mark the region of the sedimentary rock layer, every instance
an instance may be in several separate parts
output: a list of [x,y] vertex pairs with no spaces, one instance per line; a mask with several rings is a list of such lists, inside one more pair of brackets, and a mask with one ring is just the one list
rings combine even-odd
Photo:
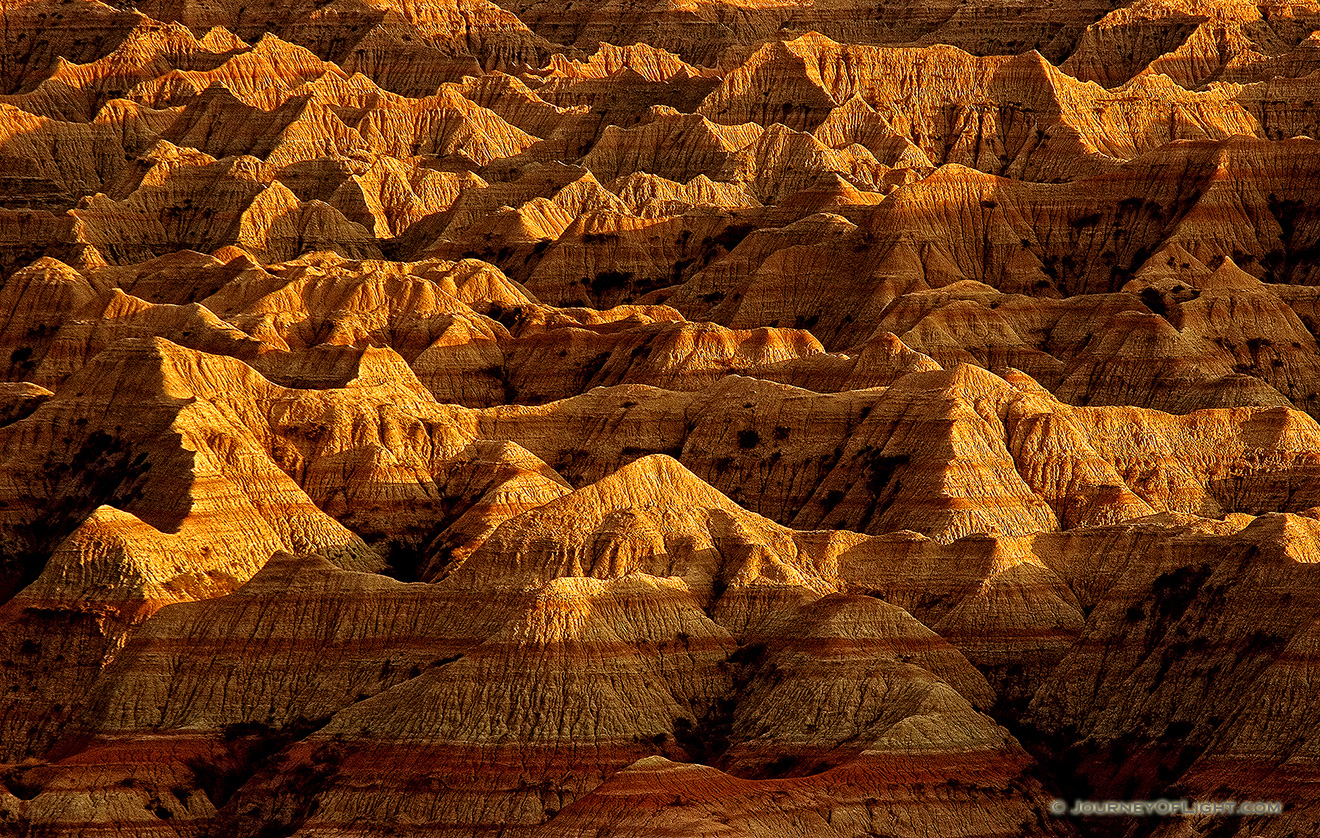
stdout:
[[[1313,2],[857,3],[852,0],[554,3],[537,0],[261,2],[18,0],[0,7],[0,833],[24,836],[869,836],[1302,836],[1317,832],[1314,563],[1320,558],[1320,7]],[[1090,821],[1050,814],[1054,797],[1281,800],[1281,817]]]

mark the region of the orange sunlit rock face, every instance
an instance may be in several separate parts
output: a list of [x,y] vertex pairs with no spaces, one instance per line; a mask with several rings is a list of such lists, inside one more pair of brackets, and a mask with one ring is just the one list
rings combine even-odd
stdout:
[[[738,838],[1300,838],[1320,833],[1320,4],[1310,0],[891,0],[6,0],[0,7],[0,835],[22,838]],[[1055,812],[1056,801],[1158,799],[1280,801],[1274,817],[1079,818]]]

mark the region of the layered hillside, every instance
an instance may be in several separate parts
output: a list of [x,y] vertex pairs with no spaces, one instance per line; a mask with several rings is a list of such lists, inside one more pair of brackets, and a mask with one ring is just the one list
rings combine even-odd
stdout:
[[[1320,705],[1312,679],[1320,641],[1320,172],[1320,4],[1159,0],[904,2],[717,0],[677,3],[498,0],[166,1],[12,0],[0,7],[0,834],[32,838],[771,836],[998,838],[1288,838],[1320,834]],[[1053,813],[1055,799],[1159,799],[1280,801],[1275,817],[1081,818]]]

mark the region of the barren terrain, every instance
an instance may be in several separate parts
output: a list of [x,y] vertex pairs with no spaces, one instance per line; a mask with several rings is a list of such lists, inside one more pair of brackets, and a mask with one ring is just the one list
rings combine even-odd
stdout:
[[[0,835],[22,838],[614,838],[864,838],[1303,838],[1320,835],[1320,569],[1320,288],[1320,3],[1315,0],[602,0],[0,0]],[[1075,818],[1050,813],[1053,799],[1281,800],[1278,817]]]

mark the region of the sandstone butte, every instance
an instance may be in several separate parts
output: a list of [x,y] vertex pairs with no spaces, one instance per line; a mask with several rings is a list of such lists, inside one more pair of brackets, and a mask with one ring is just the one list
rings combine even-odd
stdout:
[[[1295,838],[1320,832],[1320,323],[1320,4],[1310,0],[1091,0],[1064,2],[402,0],[10,0],[0,7],[0,835],[33,838],[485,837]],[[1053,799],[1279,800],[1277,817],[1080,818],[1051,815]]]

